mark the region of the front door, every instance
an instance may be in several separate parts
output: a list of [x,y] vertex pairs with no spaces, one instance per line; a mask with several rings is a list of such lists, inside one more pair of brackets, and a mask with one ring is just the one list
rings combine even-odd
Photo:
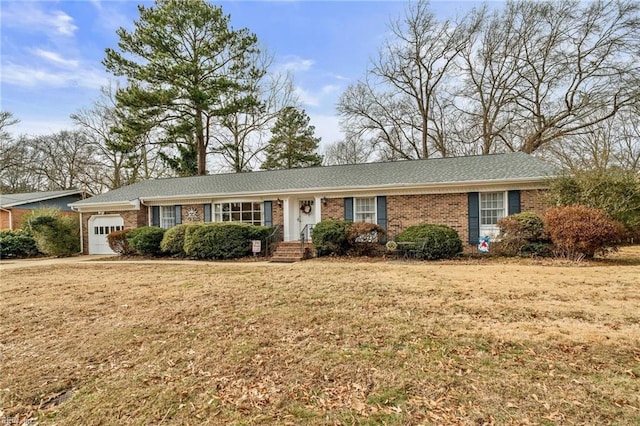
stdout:
[[297,208],[298,238],[300,238],[300,234],[304,231],[306,240],[311,238],[311,231],[312,227],[316,224],[316,209],[315,200],[311,199],[300,199],[298,201]]

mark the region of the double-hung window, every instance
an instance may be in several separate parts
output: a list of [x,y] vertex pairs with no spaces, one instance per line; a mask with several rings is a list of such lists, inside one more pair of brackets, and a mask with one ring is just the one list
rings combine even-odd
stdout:
[[160,224],[161,228],[168,229],[176,225],[176,210],[175,206],[160,206]]
[[354,222],[376,223],[376,201],[375,197],[371,197],[367,198],[354,198]]
[[505,192],[488,192],[479,194],[480,208],[480,236],[488,236],[492,238],[496,237],[499,231],[498,225],[498,221],[506,216],[506,199]]

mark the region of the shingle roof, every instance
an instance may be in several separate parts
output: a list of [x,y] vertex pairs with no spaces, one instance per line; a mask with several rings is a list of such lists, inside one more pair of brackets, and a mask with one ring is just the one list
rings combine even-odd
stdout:
[[44,201],[76,194],[82,194],[84,191],[76,189],[70,190],[46,191],[25,193],[5,194],[0,194],[0,208],[7,208],[40,201]]
[[220,196],[253,193],[282,193],[302,191],[379,187],[449,184],[482,181],[541,180],[553,174],[553,168],[548,164],[532,156],[522,153],[508,153],[491,155],[374,163],[241,173],[162,179],[143,181],[108,192],[73,204],[78,207],[91,204],[124,202],[142,198],[165,197]]

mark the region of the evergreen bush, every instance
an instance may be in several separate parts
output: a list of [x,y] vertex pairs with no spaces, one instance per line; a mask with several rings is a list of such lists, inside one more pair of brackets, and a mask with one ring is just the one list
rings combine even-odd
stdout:
[[160,244],[163,238],[166,229],[150,226],[145,226],[131,230],[127,233],[126,238],[130,246],[137,253],[144,256],[157,256],[161,254]]
[[166,231],[160,244],[161,252],[176,256],[185,256],[184,245],[186,231],[189,226],[193,226],[193,224],[179,224],[167,230]]
[[249,224],[241,223],[212,223],[188,227],[185,233],[184,250],[187,256],[198,259],[233,259],[251,255],[251,239],[258,239],[262,240],[268,235],[269,227],[257,227]]
[[23,230],[8,230],[4,231],[0,231],[0,258],[21,258],[37,256],[40,253],[37,247],[34,237],[29,233]]
[[335,255],[346,255],[350,247],[348,236],[353,223],[340,220],[324,220],[315,225],[312,231],[312,241],[315,247],[318,256]]
[[429,224],[423,224],[410,226],[394,239],[398,242],[410,242],[415,243],[416,257],[422,259],[431,260],[451,258],[462,252],[463,248],[462,242],[457,232],[453,229],[445,225]]
[[79,253],[80,249],[80,242],[79,223],[77,218],[61,214],[59,210],[50,208],[35,210],[26,217],[23,222],[23,229],[27,230],[34,238],[39,251],[50,256],[64,257]]
[[583,257],[591,258],[596,254],[605,255],[609,252],[617,250],[624,235],[624,226],[613,219],[603,209],[597,209],[582,205],[573,205],[571,206],[563,206],[550,209],[544,214],[545,230],[552,241],[557,255],[577,260]]
[[544,221],[538,214],[531,212],[523,212],[505,217],[498,222],[498,226],[500,230],[499,239],[500,240],[493,245],[495,253],[506,256],[547,256],[551,255],[551,242],[544,232]]
[[548,200],[551,205],[564,206],[577,204],[604,210],[613,219],[623,224],[626,230],[624,237],[630,241],[640,238],[640,180],[636,173],[615,169],[584,171],[562,176],[549,182]]

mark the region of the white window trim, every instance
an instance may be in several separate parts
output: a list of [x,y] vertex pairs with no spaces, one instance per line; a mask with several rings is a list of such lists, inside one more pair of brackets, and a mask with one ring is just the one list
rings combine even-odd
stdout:
[[[176,214],[175,216],[176,209],[174,204],[170,206],[159,206],[159,223],[161,228],[165,229],[169,229],[176,225]],[[166,226],[165,221],[169,221],[170,218],[172,221],[170,226]],[[171,214],[165,217],[165,211],[171,211]]]
[[[372,196],[370,197],[353,197],[353,219],[354,223],[371,223],[376,224],[378,223],[377,212],[377,196]],[[365,199],[373,199],[373,222],[366,222],[357,220],[358,211],[357,210],[357,200],[362,200]],[[372,212],[367,211],[368,214]]]
[[480,192],[478,198],[479,218],[478,216],[479,224],[479,231],[480,237],[489,237],[490,241],[495,241],[499,233],[499,228],[497,224],[493,225],[482,225],[482,216],[483,212],[482,205],[482,196],[487,194],[502,193],[503,195],[503,216],[501,217],[506,217],[508,214],[508,195],[507,191],[488,191],[486,192]]
[[[224,222],[233,223],[231,222],[240,223],[246,223],[255,224],[253,219],[253,215],[256,211],[260,213],[260,226],[264,225],[265,216],[264,213],[264,203],[260,201],[252,200],[231,200],[227,201],[220,201],[211,203],[211,218],[212,222],[216,222],[220,223]],[[216,206],[220,205],[229,204],[234,204],[236,203],[240,204],[247,203],[251,203],[252,205],[251,214],[252,212],[252,218],[251,222],[246,222],[242,220],[242,213],[247,213],[241,209],[240,214],[241,221],[232,221],[234,220],[225,221],[221,220],[222,218],[222,212],[217,212]],[[252,206],[255,204],[259,205],[259,210],[254,210]],[[229,212],[232,213],[231,209]]]

